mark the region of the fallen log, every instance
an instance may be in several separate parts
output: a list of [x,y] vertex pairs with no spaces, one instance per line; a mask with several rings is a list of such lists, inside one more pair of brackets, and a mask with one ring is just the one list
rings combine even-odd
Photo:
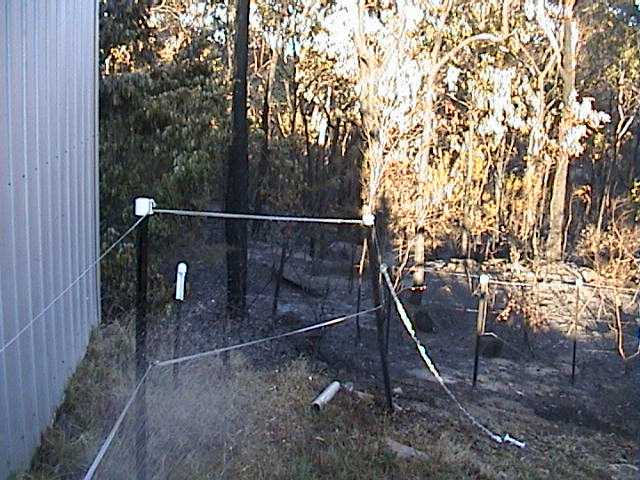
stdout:
[[272,268],[272,274],[276,279],[280,277],[280,281],[285,285],[290,288],[301,292],[309,296],[316,298],[322,297],[322,294],[311,287],[304,285],[297,281],[290,278],[283,272],[281,276],[279,275],[279,272],[274,268]]

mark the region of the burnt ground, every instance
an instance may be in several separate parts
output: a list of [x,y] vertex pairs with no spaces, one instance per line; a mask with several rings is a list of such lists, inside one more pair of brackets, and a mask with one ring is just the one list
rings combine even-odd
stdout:
[[[541,476],[553,478],[553,459],[558,455],[592,456],[604,478],[640,478],[638,444],[640,437],[640,366],[626,368],[615,350],[615,337],[607,318],[597,314],[594,301],[584,309],[578,341],[576,381],[570,384],[572,343],[567,330],[574,313],[574,295],[561,289],[541,309],[541,316],[550,318],[545,327],[529,334],[528,345],[518,318],[500,324],[491,314],[486,326],[504,341],[501,354],[494,358],[481,358],[477,388],[471,388],[477,301],[465,278],[431,270],[428,275],[428,290],[423,300],[434,322],[435,332],[418,334],[444,378],[461,402],[482,422],[499,434],[507,433],[528,443],[519,458],[524,462],[549,466],[538,471]],[[231,324],[223,335],[225,292],[224,252],[218,243],[191,250],[187,257],[166,259],[169,266],[180,260],[189,261],[189,294],[182,311],[180,351],[173,353],[173,341],[176,324],[173,311],[150,332],[155,359],[178,356],[287,331],[356,311],[357,279],[349,280],[354,255],[350,243],[329,241],[320,258],[310,259],[303,244],[295,245],[284,269],[289,282],[282,285],[277,315],[271,315],[275,281],[272,272],[279,259],[280,247],[260,242],[250,243],[248,299],[249,313],[246,322]],[[287,359],[304,355],[336,380],[353,382],[356,389],[382,396],[379,359],[374,314],[362,317],[359,340],[355,320],[309,335],[276,341],[243,352],[257,367],[271,368]],[[398,409],[393,420],[409,429],[422,428],[431,432],[455,428],[479,454],[501,457],[498,448],[465,421],[423,364],[394,312],[391,316],[388,351],[394,398]],[[369,281],[362,282],[361,310],[372,307]],[[498,312],[504,304],[503,293],[498,291],[490,309]],[[627,335],[627,351],[635,349],[633,335]],[[174,273],[168,268],[164,280],[171,282]]]

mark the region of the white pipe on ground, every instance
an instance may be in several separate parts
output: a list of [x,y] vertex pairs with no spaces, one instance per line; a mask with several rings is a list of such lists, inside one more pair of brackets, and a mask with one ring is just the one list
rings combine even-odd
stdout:
[[336,393],[340,390],[341,386],[338,381],[333,381],[313,400],[312,405],[315,410],[321,410],[328,402],[332,400]]

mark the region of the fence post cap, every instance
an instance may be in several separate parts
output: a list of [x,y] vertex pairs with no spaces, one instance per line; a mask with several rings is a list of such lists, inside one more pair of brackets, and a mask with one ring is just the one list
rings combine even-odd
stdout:
[[362,222],[364,226],[369,227],[373,227],[375,223],[375,215],[374,215],[370,213],[367,213],[362,216]]
[[375,224],[375,216],[372,212],[371,207],[370,205],[364,205],[362,211],[362,215],[361,220],[363,225],[367,227],[373,227]]
[[488,286],[490,280],[490,276],[487,274],[481,274],[479,280],[481,286],[484,287]]
[[156,205],[155,201],[151,198],[141,197],[135,198],[135,215],[141,217],[153,214],[153,209]]

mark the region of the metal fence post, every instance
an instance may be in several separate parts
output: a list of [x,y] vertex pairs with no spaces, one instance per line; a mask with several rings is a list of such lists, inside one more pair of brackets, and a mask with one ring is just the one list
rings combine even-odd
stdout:
[[472,387],[476,387],[479,362],[479,353],[481,337],[485,334],[485,329],[487,306],[487,301],[489,276],[485,274],[480,276],[480,291],[479,296],[476,329],[476,336],[474,358],[473,378]]
[[579,311],[580,294],[580,290],[583,284],[583,281],[581,277],[576,277],[576,290],[575,311],[573,323],[572,328],[572,338],[573,344],[572,359],[571,382],[573,385],[575,382],[576,355],[577,351],[577,334]]
[[[356,312],[360,311],[361,308],[362,294],[363,273],[364,273],[366,255],[368,251],[368,245],[366,237],[363,241],[361,258],[358,267],[358,281],[356,303]],[[361,341],[361,328],[359,315],[356,319],[356,345],[359,345]],[[371,268],[371,265],[368,266]]]
[[[184,300],[186,283],[187,265],[185,262],[180,262],[177,267],[176,279],[175,302],[175,320],[174,353],[174,357],[179,357],[181,353],[181,321],[182,305]],[[174,388],[178,387],[178,382],[179,364],[175,363],[173,369]]]
[[[369,268],[372,291],[373,302],[374,306],[378,306],[382,305],[382,298],[380,288],[380,265],[375,250],[376,246],[375,223],[375,217],[370,213],[363,215],[363,223],[369,230]],[[393,405],[390,378],[388,363],[385,345],[385,313],[381,307],[376,312],[377,338],[386,398],[388,412],[393,412]]]
[[387,289],[385,289],[386,293],[385,294],[385,309],[386,325],[385,348],[385,352],[388,358],[390,335],[391,316],[392,302],[391,296]]
[[[137,216],[144,216],[137,233],[137,273],[136,306],[135,343],[136,378],[139,383],[147,371],[148,365],[146,346],[147,322],[147,297],[148,275],[148,225],[149,217],[153,212],[154,200],[145,198],[137,198],[135,204],[135,212]],[[138,427],[136,431],[136,475],[139,480],[146,480],[147,466],[147,433],[146,422],[147,418],[146,397],[146,382],[143,382],[139,391],[137,405],[137,413]]]

